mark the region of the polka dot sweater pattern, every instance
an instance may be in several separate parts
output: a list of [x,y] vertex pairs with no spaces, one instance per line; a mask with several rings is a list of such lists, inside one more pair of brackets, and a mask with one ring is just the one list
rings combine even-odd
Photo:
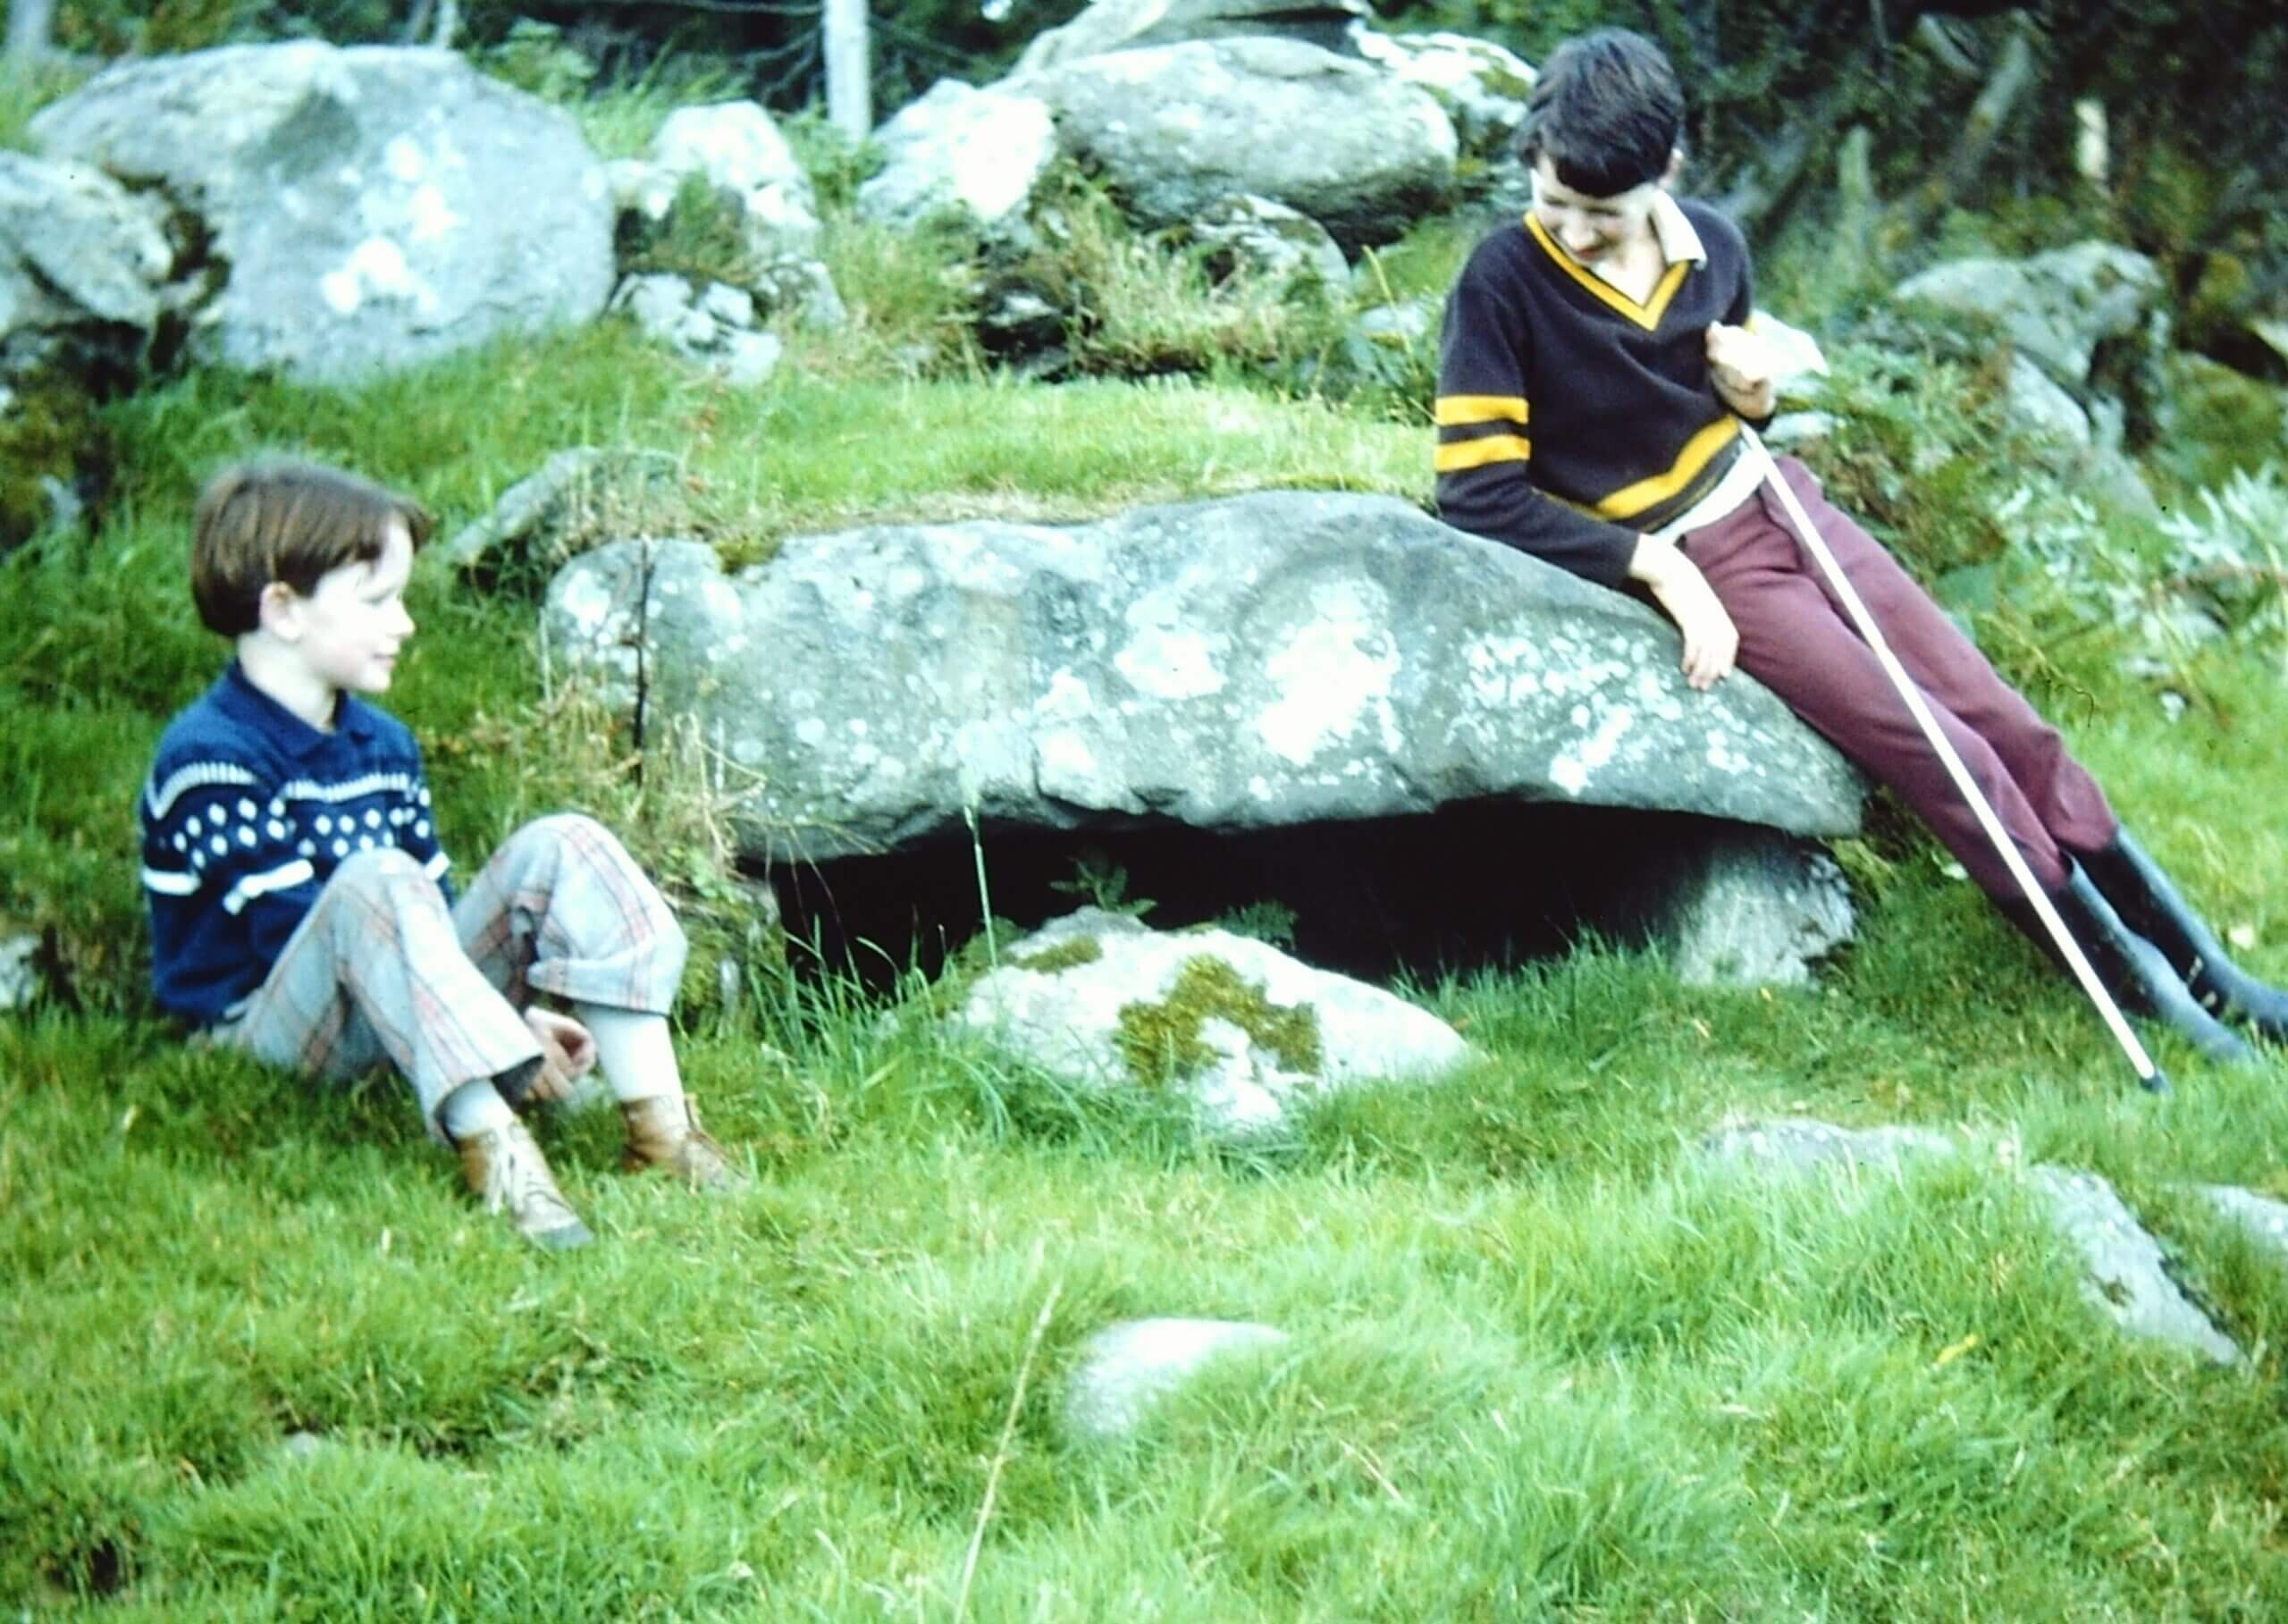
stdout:
[[163,736],[152,772],[141,795],[142,880],[152,921],[154,989],[161,1006],[203,1027],[231,1016],[260,983],[337,866],[360,852],[401,849],[442,884],[450,862],[438,842],[417,744],[401,722],[348,694],[341,696],[332,733],[314,728],[254,687],[234,663],[204,696],[175,717]]

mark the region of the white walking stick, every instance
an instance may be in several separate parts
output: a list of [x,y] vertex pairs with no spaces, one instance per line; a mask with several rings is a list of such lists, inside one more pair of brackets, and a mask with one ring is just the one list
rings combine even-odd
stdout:
[[2064,958],[2065,963],[2109,1029],[2145,1089],[2157,1092],[2169,1091],[2166,1079],[2144,1048],[2047,894],[2042,889],[1935,718],[1920,691],[1893,652],[1871,613],[1802,507],[1754,429],[1744,422],[1740,427],[1749,453],[1760,460],[1762,476],[1771,485],[1805,551],[1812,557],[1871,650]]

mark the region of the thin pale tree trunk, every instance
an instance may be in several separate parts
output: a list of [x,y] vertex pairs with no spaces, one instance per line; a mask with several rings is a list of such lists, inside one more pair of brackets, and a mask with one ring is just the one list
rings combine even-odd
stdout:
[[867,0],[824,0],[824,50],[829,122],[854,142],[862,141],[871,131]]
[[46,56],[49,48],[56,0],[10,0],[6,49],[8,63],[17,70],[30,67]]

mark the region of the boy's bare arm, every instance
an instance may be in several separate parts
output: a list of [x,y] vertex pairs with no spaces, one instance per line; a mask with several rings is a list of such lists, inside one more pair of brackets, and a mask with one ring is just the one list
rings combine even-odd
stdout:
[[1705,345],[1713,386],[1723,401],[1741,417],[1759,421],[1771,415],[1776,404],[1775,366],[1769,345],[1745,327],[1718,323],[1706,328]]

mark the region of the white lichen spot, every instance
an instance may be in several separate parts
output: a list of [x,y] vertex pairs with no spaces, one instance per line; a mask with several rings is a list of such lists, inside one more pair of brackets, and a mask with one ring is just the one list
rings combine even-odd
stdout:
[[1535,665],[1538,652],[1529,638],[1490,635],[1474,640],[1463,652],[1471,693],[1482,706],[1504,707],[1529,701],[1544,691],[1544,675]]
[[434,293],[412,272],[400,248],[388,238],[376,236],[361,242],[341,266],[320,278],[320,290],[328,306],[345,317],[356,312],[368,297],[408,300],[425,311],[436,304]]
[[442,189],[433,184],[425,184],[416,189],[409,201],[411,239],[417,243],[431,242],[449,235],[463,223],[463,218],[452,208]]
[[[702,582],[700,592],[702,610],[711,620],[719,624],[736,624],[744,618],[744,604],[738,592],[726,581],[711,578]],[[743,646],[744,638],[737,640]]]
[[1734,747],[1727,734],[1722,729],[1712,728],[1707,733],[1706,759],[1711,767],[1726,773],[1737,774],[1747,772],[1752,765],[1750,758],[1742,751]]
[[867,720],[862,717],[850,719],[849,730],[855,737],[865,738],[870,731],[870,726]]
[[553,599],[556,610],[569,621],[582,638],[596,641],[614,610],[617,600],[613,590],[593,571],[576,570],[566,575]]
[[400,135],[386,144],[383,155],[383,164],[392,179],[409,184],[418,181],[428,170],[428,161],[419,144],[408,136]]
[[1064,721],[1076,720],[1090,716],[1095,709],[1094,696],[1087,682],[1068,669],[1060,669],[1051,676],[1046,691],[1034,704],[1035,718],[1046,721]]
[[1099,776],[1099,766],[1088,740],[1077,729],[1058,728],[1039,736],[1037,742],[1039,782],[1045,792],[1056,793],[1091,782]]
[[1559,753],[1552,761],[1550,770],[1551,779],[1569,795],[1577,798],[1586,791],[1592,775],[1611,761],[1634,722],[1636,714],[1629,707],[1616,705],[1608,710],[1599,719],[1594,734]]
[[[1159,700],[1182,700],[1204,697],[1222,691],[1227,680],[1216,664],[1216,649],[1207,635],[1192,627],[1172,624],[1141,624],[1113,659],[1115,669],[1137,689]],[[1129,614],[1132,625],[1144,605],[1141,602]]]
[[1313,593],[1312,613],[1266,661],[1266,673],[1282,696],[1265,709],[1256,722],[1260,735],[1272,752],[1300,767],[1325,747],[1351,736],[1372,718],[1378,722],[1383,746],[1394,754],[1401,747],[1389,696],[1401,663],[1399,653],[1351,583],[1331,583]]
[[797,741],[808,747],[816,748],[824,742],[828,732],[827,723],[820,718],[812,714],[798,723],[795,730]]

